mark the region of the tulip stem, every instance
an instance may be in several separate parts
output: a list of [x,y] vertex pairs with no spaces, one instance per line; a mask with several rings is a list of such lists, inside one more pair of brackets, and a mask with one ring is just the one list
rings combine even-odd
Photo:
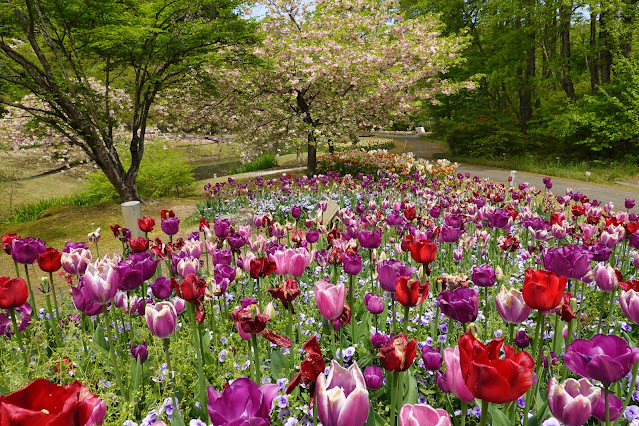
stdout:
[[115,371],[117,381],[121,396],[128,402],[128,396],[123,385],[121,374],[117,364],[117,357],[115,351],[115,344],[111,326],[111,322],[109,316],[109,311],[106,305],[103,306],[104,317],[106,325],[107,337],[109,345],[109,350],[112,362],[112,366]]
[[403,330],[405,335],[408,336],[407,332],[408,330],[409,315],[410,307],[409,305],[405,305],[404,308],[404,317]]
[[508,324],[509,330],[509,343],[512,345],[514,345],[514,323],[510,323]]
[[605,422],[606,426],[610,426],[610,422],[609,391],[609,384],[605,383],[604,384],[604,395],[605,401],[604,399],[605,405]]
[[[628,392],[625,399],[621,413],[625,413],[626,410],[632,398],[633,389],[636,389],[636,380],[639,367],[639,361],[633,365],[631,372],[632,376],[630,381],[629,386]],[[616,420],[614,422],[615,426],[619,421],[619,419],[623,416],[621,416]],[[606,408],[608,405],[606,402]]]
[[53,273],[49,271],[50,285],[50,291],[52,292],[53,296],[55,311],[55,316],[57,320],[59,317],[59,307],[57,299],[56,292],[53,279]]
[[467,407],[467,403],[464,401],[462,401],[461,406],[461,426],[465,426],[466,418]]
[[486,426],[488,414],[488,406],[489,402],[482,399],[480,426]]
[[20,332],[15,315],[15,311],[14,307],[9,309],[14,332],[18,340],[18,342],[22,356],[25,368],[25,375],[28,370],[29,365],[27,357],[27,351],[26,347],[23,342],[21,331]]
[[355,338],[356,330],[356,322],[354,312],[355,312],[354,307],[354,285],[353,281],[354,281],[353,275],[349,275],[349,292],[348,297],[352,315],[351,320],[351,340],[354,346],[356,343],[356,336]]
[[38,311],[35,303],[35,299],[31,284],[29,275],[28,266],[25,264],[24,266],[27,284],[28,284],[29,294],[29,302],[32,308],[32,311],[37,314]]
[[[51,290],[51,286],[49,282],[47,291],[45,295],[46,305],[47,303],[47,308],[51,316],[52,325],[50,330],[53,332],[53,336],[56,346],[57,347],[61,346],[61,342],[58,333],[58,328],[59,322],[56,318],[56,316],[54,316],[50,298],[49,293]],[[43,279],[43,286],[46,285],[46,279]]]
[[253,333],[251,337],[252,341],[255,370],[256,378],[255,383],[259,385],[257,386],[261,385],[261,373],[259,363],[258,345],[257,340],[257,335]]
[[16,273],[16,277],[20,278],[20,274],[18,264],[15,260],[14,263]]
[[398,383],[398,378],[399,372],[394,371],[390,374],[392,375],[391,382],[391,408],[390,406],[391,421],[390,426],[397,426],[397,405],[396,401],[398,397],[397,393]]
[[602,333],[603,327],[603,318],[605,317],[606,303],[608,293],[603,291],[601,291],[601,304],[598,321],[597,328],[598,326],[598,334]]
[[175,387],[174,378],[171,366],[169,351],[169,338],[165,338],[163,341],[163,345],[167,367],[167,371],[170,378],[170,383],[173,387],[172,397],[173,403],[173,412],[172,417],[176,415],[178,408],[177,399],[175,395],[175,391],[176,391]]

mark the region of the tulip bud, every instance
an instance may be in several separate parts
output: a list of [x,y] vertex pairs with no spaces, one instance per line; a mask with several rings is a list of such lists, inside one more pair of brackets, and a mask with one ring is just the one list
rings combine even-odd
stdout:
[[133,358],[140,361],[140,364],[142,364],[147,360],[148,356],[148,351],[147,346],[145,342],[141,343],[143,344],[137,345],[132,345],[130,349],[131,354]]
[[367,387],[372,390],[376,390],[381,388],[383,386],[384,376],[382,368],[376,365],[372,365],[365,368],[364,373],[365,382]]
[[495,272],[496,280],[499,281],[503,280],[504,276],[502,268],[499,266],[498,265],[495,269]]
[[594,279],[596,283],[600,290],[606,292],[610,292],[614,290],[618,285],[618,279],[616,274],[614,270],[611,265],[607,264],[605,266],[600,263],[596,265],[593,271],[594,275]]
[[442,361],[441,348],[439,347],[424,346],[421,351],[422,353],[422,359],[424,364],[424,368],[430,371],[435,371],[441,369]]
[[265,308],[263,313],[271,319],[269,320],[274,320],[277,315],[277,313],[275,309],[274,310],[273,302],[270,302]]
[[165,301],[152,305],[146,305],[145,310],[145,318],[148,326],[152,334],[159,338],[167,338],[175,331],[177,324],[177,312],[173,303]]
[[514,340],[515,345],[521,349],[524,349],[529,346],[530,342],[530,339],[524,330],[521,330],[516,333],[516,336]]
[[379,295],[374,295],[368,292],[365,296],[365,305],[369,312],[374,315],[380,315],[384,310],[384,303],[382,297]]

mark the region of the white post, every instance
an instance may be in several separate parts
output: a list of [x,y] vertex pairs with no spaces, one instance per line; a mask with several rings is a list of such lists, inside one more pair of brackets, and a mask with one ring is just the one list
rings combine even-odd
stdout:
[[510,178],[511,178],[509,183],[511,188],[516,186],[516,179],[517,171],[515,170],[511,170],[510,174]]
[[137,219],[142,219],[141,204],[139,201],[130,201],[121,204],[124,222],[124,227],[130,230],[133,238],[144,237],[144,233],[140,230],[138,224]]

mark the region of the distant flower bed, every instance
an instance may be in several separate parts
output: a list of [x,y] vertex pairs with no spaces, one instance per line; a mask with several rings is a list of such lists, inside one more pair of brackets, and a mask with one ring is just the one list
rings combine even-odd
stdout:
[[415,158],[412,153],[408,153],[400,155],[390,153],[385,150],[374,150],[368,151],[354,150],[352,151],[318,155],[317,164],[318,173],[324,174],[329,171],[338,172],[342,174],[351,174],[355,176],[360,173],[376,175],[380,172],[390,172],[400,174],[411,174],[416,172],[421,175],[440,176],[452,173],[457,166],[457,163],[452,163],[444,159],[440,159],[435,163],[422,159]]
[[335,151],[348,151],[359,150],[366,151],[382,149],[391,149],[394,147],[394,143],[392,140],[384,138],[375,138],[373,139],[361,139],[356,143],[349,142],[343,143],[338,143],[334,144]]

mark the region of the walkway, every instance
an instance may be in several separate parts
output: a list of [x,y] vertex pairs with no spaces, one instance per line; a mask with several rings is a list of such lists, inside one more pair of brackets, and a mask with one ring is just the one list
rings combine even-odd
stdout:
[[[639,187],[624,185],[607,185],[574,180],[564,178],[552,177],[553,186],[552,190],[554,194],[563,195],[568,187],[575,191],[580,191],[592,200],[596,199],[603,202],[613,202],[616,209],[624,210],[624,200],[629,198],[638,200],[638,206],[632,211],[639,212]],[[429,159],[433,159],[433,155],[442,153],[444,148],[436,144],[421,140],[415,135],[387,135],[387,137],[397,140],[396,150],[401,150],[406,142],[406,152],[412,150],[417,157]],[[477,176],[481,178],[488,178],[499,183],[508,183],[508,178],[511,170],[465,164],[460,164],[457,173],[469,173],[473,176]],[[539,188],[544,188],[543,179],[546,175],[517,171],[516,184],[526,182]]]

